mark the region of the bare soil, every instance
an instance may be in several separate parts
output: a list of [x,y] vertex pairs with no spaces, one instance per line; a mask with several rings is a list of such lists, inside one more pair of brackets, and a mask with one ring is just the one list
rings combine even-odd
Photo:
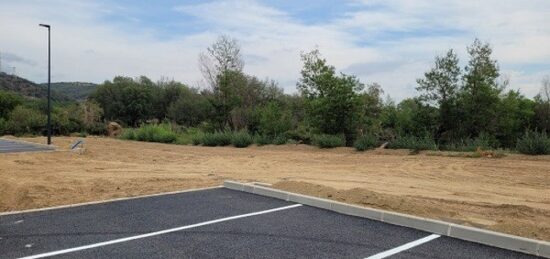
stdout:
[[[85,151],[81,153],[66,150],[76,138],[57,137],[52,140],[60,151],[30,153],[0,154],[0,211],[18,210],[51,206],[219,185],[226,179],[271,183],[277,188],[352,203],[479,227],[542,240],[550,240],[550,156],[528,156],[512,154],[502,158],[471,158],[436,156],[424,154],[410,155],[406,150],[376,150],[364,152],[357,152],[349,148],[325,150],[303,145],[266,146],[245,148],[184,146],[119,140],[99,137],[89,137],[85,139]],[[45,143],[45,138],[25,138],[26,141]]]

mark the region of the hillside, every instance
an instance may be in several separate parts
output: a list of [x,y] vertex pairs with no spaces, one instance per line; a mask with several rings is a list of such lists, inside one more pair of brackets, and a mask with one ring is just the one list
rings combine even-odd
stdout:
[[[51,83],[52,90],[62,93],[68,97],[73,100],[79,101],[83,101],[96,89],[98,85],[93,83],[79,82],[58,82],[54,83]],[[46,87],[47,83],[40,84],[44,87]]]
[[[0,90],[15,92],[28,98],[42,99],[47,97],[47,84],[38,84],[20,77],[0,72]],[[92,83],[72,82],[62,82],[60,83],[52,83],[52,87],[51,92],[53,101],[63,102],[70,101],[81,101],[87,98],[95,89],[97,85]]]

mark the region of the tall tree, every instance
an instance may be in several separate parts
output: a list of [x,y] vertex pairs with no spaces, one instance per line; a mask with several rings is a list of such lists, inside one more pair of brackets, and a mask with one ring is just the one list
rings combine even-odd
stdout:
[[491,58],[492,49],[488,43],[483,43],[477,38],[471,46],[467,48],[470,58],[469,62],[465,69],[465,73],[463,77],[463,84],[461,105],[466,115],[462,124],[465,128],[465,132],[472,137],[476,137],[483,132],[494,133],[497,131],[496,126],[497,115],[499,100],[499,95],[503,89],[498,83],[497,79],[500,75],[497,62]]
[[199,55],[199,66],[204,78],[211,87],[215,89],[217,88],[219,76],[228,71],[232,71],[241,72],[244,66],[244,62],[242,58],[240,45],[238,44],[237,40],[226,35],[220,35],[214,43],[206,49],[207,50]]
[[431,103],[435,103],[439,108],[439,123],[437,137],[444,135],[448,138],[455,138],[456,133],[451,132],[456,130],[458,125],[456,103],[457,96],[460,90],[460,84],[459,86],[461,71],[459,65],[459,59],[454,51],[451,49],[443,56],[436,56],[434,67],[424,74],[424,78],[417,79],[418,86],[416,90],[422,92],[420,99]]
[[540,130],[550,132],[550,76],[546,76],[543,80],[541,89],[539,94],[535,97],[536,107],[535,105],[536,123],[536,127]]
[[345,134],[347,145],[353,142],[357,123],[361,115],[361,99],[357,93],[365,87],[356,77],[343,74],[337,75],[334,67],[327,64],[326,60],[322,58],[318,50],[314,50],[308,53],[302,54],[302,60],[304,64],[301,74],[302,76],[297,84],[299,90],[306,101],[308,118],[312,125],[323,133],[330,134]]

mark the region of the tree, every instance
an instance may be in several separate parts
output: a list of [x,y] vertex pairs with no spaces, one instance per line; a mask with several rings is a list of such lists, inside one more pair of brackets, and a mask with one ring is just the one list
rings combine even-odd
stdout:
[[19,95],[14,93],[12,93],[5,91],[1,91],[0,89],[0,118],[7,118],[7,117],[12,110],[23,102],[23,98]]
[[243,68],[244,64],[241,54],[240,47],[237,40],[226,35],[220,35],[212,45],[208,47],[206,53],[201,53],[199,56],[199,66],[204,78],[212,88],[216,88],[220,76],[227,71],[234,71],[241,72]]
[[535,106],[535,111],[536,127],[540,130],[550,132],[550,76],[546,76],[543,80],[541,89],[539,94],[535,98],[536,105]]
[[480,42],[477,38],[472,45],[468,48],[470,59],[468,64],[465,68],[465,73],[463,77],[463,86],[461,94],[461,107],[466,115],[463,117],[463,121],[457,121],[464,126],[465,133],[471,137],[477,137],[480,133],[485,132],[493,134],[497,131],[496,124],[499,99],[499,95],[503,89],[498,83],[496,79],[500,76],[497,62],[491,58],[492,50],[489,44]]
[[325,59],[321,58],[320,54],[318,50],[314,50],[310,52],[302,54],[302,60],[304,64],[301,74],[302,76],[297,84],[298,89],[306,101],[306,105],[307,117],[311,124],[322,133],[327,134],[345,134],[348,146],[353,143],[357,123],[361,115],[361,100],[358,94],[365,86],[356,78],[357,77],[343,74],[337,75],[333,66],[328,65]]
[[104,117],[108,120],[114,120],[119,121],[131,126],[137,126],[141,123],[152,118],[152,102],[153,104],[152,93],[155,83],[143,76],[136,79],[118,76],[114,78],[112,82],[106,81],[98,87],[96,92],[90,97],[100,105],[104,112]]
[[171,103],[167,111],[167,117],[179,124],[187,126],[192,127],[199,125],[203,121],[207,120],[212,113],[212,107],[210,102],[207,96],[199,93],[198,89],[194,88],[182,88],[177,100]]
[[435,103],[439,109],[439,124],[437,132],[437,137],[444,135],[457,135],[451,131],[455,131],[458,127],[456,104],[457,98],[460,88],[459,84],[461,72],[459,65],[459,60],[455,52],[451,49],[443,56],[436,56],[434,67],[424,74],[424,78],[417,79],[418,86],[417,91],[422,92],[420,99],[430,103]]

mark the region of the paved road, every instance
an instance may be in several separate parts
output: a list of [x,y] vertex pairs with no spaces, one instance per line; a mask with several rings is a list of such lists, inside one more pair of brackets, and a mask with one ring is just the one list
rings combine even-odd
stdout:
[[3,139],[0,138],[0,153],[12,153],[19,152],[40,151],[46,151],[53,150],[53,147],[49,147],[42,145],[37,145],[35,144],[18,141]]
[[403,251],[393,254],[393,258],[535,258],[528,255],[445,237],[437,237],[425,232],[366,219],[344,215],[333,212],[274,199],[222,188],[182,193],[36,212],[0,216],[0,258],[15,258],[34,255],[53,255],[63,258],[282,258],[365,258],[392,250],[428,237],[432,240]]

